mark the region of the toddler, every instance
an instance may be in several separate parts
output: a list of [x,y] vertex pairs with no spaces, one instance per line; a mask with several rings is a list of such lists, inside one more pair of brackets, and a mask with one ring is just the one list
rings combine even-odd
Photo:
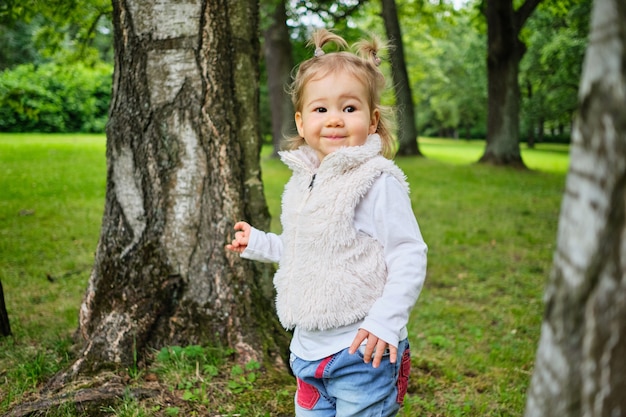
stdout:
[[379,40],[356,43],[357,54],[343,51],[325,53],[322,48],[331,41],[341,49],[347,46],[343,38],[324,29],[313,33],[311,44],[315,49],[314,56],[300,64],[291,87],[298,136],[290,140],[290,150],[280,152],[281,159],[293,172],[282,196],[282,235],[260,231],[245,222],[236,222],[234,241],[225,247],[248,259],[279,264],[274,280],[278,318],[283,326],[294,331],[290,347],[290,365],[297,379],[296,417],[394,416],[398,412],[407,389],[410,364],[407,324],[410,312],[420,293],[425,279],[427,250],[411,207],[405,175],[390,159],[395,148],[386,111],[379,101],[386,82],[379,68]]

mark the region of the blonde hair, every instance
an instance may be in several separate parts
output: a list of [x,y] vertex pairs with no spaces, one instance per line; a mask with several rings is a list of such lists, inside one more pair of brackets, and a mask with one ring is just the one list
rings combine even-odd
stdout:
[[[389,108],[381,105],[381,96],[386,86],[385,77],[378,67],[380,63],[378,52],[386,46],[379,38],[374,37],[370,40],[362,40],[353,44],[357,54],[341,50],[348,47],[347,42],[341,37],[325,29],[319,29],[313,33],[307,45],[315,47],[314,56],[300,64],[295,73],[289,91],[295,111],[302,111],[304,89],[308,82],[315,78],[323,77],[330,73],[345,71],[359,79],[364,85],[368,93],[368,102],[370,111],[378,110],[381,114],[376,131],[381,138],[382,144],[381,154],[388,158],[392,158],[395,151],[395,142],[391,132],[392,126],[391,112]],[[297,135],[287,140],[288,148],[295,149],[305,144],[304,138]],[[336,52],[325,53],[322,48],[329,43],[334,43],[340,50]]]

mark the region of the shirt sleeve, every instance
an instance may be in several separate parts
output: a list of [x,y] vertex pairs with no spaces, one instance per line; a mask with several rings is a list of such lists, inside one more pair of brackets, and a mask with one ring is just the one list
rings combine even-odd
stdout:
[[401,333],[407,324],[411,310],[416,302],[422,289],[426,277],[427,255],[427,248],[411,206],[410,198],[404,188],[395,177],[384,173],[374,184],[355,211],[355,225],[378,240],[383,246],[388,275],[382,295],[374,304],[360,327],[375,335],[390,344],[397,347]]
[[282,255],[283,245],[281,237],[273,233],[267,233],[252,227],[248,244],[246,248],[240,255],[242,258],[269,263],[277,263]]

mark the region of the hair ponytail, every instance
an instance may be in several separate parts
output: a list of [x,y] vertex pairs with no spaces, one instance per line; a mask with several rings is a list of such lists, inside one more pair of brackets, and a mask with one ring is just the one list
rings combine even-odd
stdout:
[[319,29],[312,34],[310,39],[307,43],[307,47],[314,47],[314,57],[319,57],[325,54],[322,47],[330,42],[334,43],[341,49],[346,49],[348,46],[347,42],[340,36],[326,29]]
[[381,59],[378,55],[379,51],[387,48],[387,44],[378,37],[374,35],[370,40],[361,40],[355,43],[354,46],[358,55],[364,60],[369,61],[377,67],[381,65]]

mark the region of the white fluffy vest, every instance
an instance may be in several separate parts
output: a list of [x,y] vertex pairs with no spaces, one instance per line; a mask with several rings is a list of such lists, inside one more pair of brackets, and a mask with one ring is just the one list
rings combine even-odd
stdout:
[[387,275],[382,245],[374,238],[357,232],[353,223],[355,208],[377,178],[384,172],[392,174],[408,189],[404,174],[393,162],[379,155],[381,138],[375,134],[370,136],[363,146],[342,148],[326,156],[320,166],[314,151],[308,145],[290,152],[281,152],[282,159],[294,172],[285,188],[282,201],[283,252],[274,281],[277,292],[277,312],[282,325],[288,329],[298,326],[307,330],[325,330],[353,323],[364,318],[375,301],[381,296]]

